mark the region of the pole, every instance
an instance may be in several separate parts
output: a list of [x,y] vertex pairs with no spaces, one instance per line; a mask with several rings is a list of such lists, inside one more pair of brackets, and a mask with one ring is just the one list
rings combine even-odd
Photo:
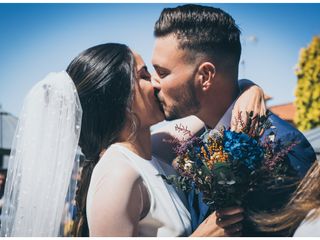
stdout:
[[[0,103],[0,148],[1,150],[4,146],[3,145],[3,119],[2,106]],[[3,162],[4,156],[1,152],[0,155],[0,167],[2,170],[3,166]]]

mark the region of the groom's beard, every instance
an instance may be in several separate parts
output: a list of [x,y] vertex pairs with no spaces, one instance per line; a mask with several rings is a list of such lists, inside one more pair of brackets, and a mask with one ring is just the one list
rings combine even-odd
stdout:
[[157,98],[162,107],[165,117],[166,120],[173,120],[195,114],[199,111],[200,107],[200,104],[197,98],[195,89],[191,82],[188,82],[185,87],[184,89],[181,89],[177,91],[173,99],[174,99],[174,103],[170,105],[168,105],[164,99],[159,95],[159,91],[155,92]]

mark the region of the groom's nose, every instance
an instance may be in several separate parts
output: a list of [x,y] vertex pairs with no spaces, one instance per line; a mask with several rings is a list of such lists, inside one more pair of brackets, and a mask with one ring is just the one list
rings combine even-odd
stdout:
[[156,73],[154,71],[151,75],[151,80],[152,86],[156,89],[160,90],[161,88],[159,79]]

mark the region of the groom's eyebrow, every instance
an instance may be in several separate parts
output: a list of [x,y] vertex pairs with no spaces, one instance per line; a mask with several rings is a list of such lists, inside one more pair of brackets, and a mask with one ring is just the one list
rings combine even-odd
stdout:
[[165,68],[155,64],[155,65],[152,66],[157,70],[168,71],[170,70],[166,68]]
[[153,67],[156,68],[162,68],[162,67],[156,64],[154,64]]

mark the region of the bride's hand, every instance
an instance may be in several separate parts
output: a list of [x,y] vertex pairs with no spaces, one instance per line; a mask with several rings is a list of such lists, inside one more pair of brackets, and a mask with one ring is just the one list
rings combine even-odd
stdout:
[[241,236],[242,225],[243,215],[243,209],[239,207],[233,207],[214,212],[203,221],[193,233],[190,237],[223,237],[221,236],[230,237]]
[[[265,115],[266,115],[266,104],[264,98],[264,93],[262,89],[258,86],[256,85],[252,85],[250,86],[245,88],[235,103],[234,107],[232,111],[231,130],[234,131],[240,132],[241,131],[243,126],[239,120],[239,116],[241,116],[240,120],[241,119],[243,123],[246,123],[247,119],[247,113],[253,112],[253,116],[257,116],[259,117]],[[252,121],[251,126],[252,130],[256,127],[257,121]]]

